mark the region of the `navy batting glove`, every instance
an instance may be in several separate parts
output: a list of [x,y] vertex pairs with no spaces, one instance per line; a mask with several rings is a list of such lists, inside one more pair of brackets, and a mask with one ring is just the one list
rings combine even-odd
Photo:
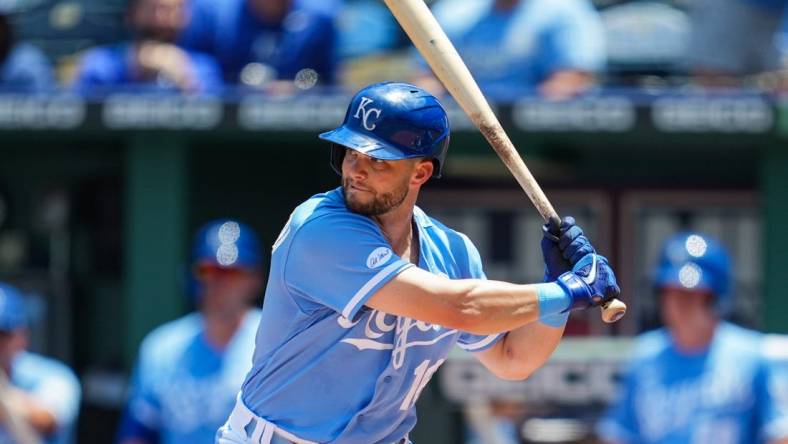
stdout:
[[619,297],[620,291],[615,275],[606,258],[600,255],[594,253],[586,255],[573,267],[572,271],[564,273],[558,278],[557,282],[567,293],[571,299],[569,310],[583,309],[594,306],[598,306],[611,299]]
[[545,267],[545,273],[544,282],[556,281],[560,275],[572,270],[573,266],[584,256],[596,252],[583,232],[572,217],[565,217],[557,227],[553,219],[543,226],[543,235],[541,246]]

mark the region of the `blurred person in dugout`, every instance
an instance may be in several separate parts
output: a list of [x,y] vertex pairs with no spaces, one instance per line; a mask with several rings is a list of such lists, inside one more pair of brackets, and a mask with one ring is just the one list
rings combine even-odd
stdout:
[[29,43],[18,41],[12,24],[13,10],[10,6],[13,2],[0,2],[0,88],[7,91],[32,93],[44,91],[53,88],[55,84],[51,66],[46,56],[41,50]]
[[[783,14],[788,0],[694,0],[690,6],[690,34],[686,57],[689,72],[702,85],[712,87],[730,87],[739,86],[746,77],[766,72],[775,72],[781,68],[781,59],[778,43],[778,31],[783,20]],[[760,76],[764,80],[768,80],[771,76]]]
[[[595,74],[603,69],[606,59],[603,28],[598,14],[589,0],[440,0],[433,8],[434,14],[463,59],[484,93],[492,99],[531,93],[535,89],[543,96],[556,99],[569,98],[588,89],[595,84]],[[414,82],[437,94],[444,89],[423,63],[420,76]]]
[[466,406],[464,410],[465,432],[464,444],[521,444],[520,426],[526,414],[526,409],[523,403],[517,400],[501,398],[480,402],[474,405]]
[[654,277],[664,328],[642,334],[636,339],[633,358],[625,374],[618,398],[598,425],[598,433],[607,443],[677,444],[723,444],[788,443],[788,416],[775,391],[777,382],[772,362],[766,357],[764,335],[737,326],[722,320],[731,307],[731,263],[728,253],[718,241],[702,233],[682,232],[669,238],[664,245]]
[[195,312],[160,326],[148,334],[141,344],[128,401],[117,436],[117,442],[124,444],[154,443],[169,444],[190,444],[213,443],[216,431],[224,422],[232,409],[244,378],[251,367],[255,333],[260,320],[260,311],[251,307],[262,286],[262,260],[259,242],[255,233],[247,225],[231,220],[216,220],[205,225],[196,234],[192,252],[193,294],[199,309]]
[[315,8],[302,6],[292,0],[191,0],[192,20],[180,40],[184,46],[213,55],[220,62],[226,84],[244,85],[273,92],[291,92],[297,88],[306,89],[316,85],[329,85],[334,83],[336,66],[335,51],[336,31],[332,17],[321,12]]
[[12,286],[0,282],[0,399],[0,444],[28,444],[32,441],[53,444],[64,444],[72,442],[80,402],[81,392],[79,381],[70,369],[58,361],[27,351],[28,341],[28,318],[22,294]]
[[136,90],[173,91],[187,93],[219,93],[222,87],[221,72],[218,64],[212,56],[178,46],[176,42],[191,18],[185,0],[129,0],[126,16],[126,23],[131,33],[131,40],[123,42],[100,46],[89,50],[81,57],[73,83],[74,88],[84,94],[100,94],[122,86],[132,87]]

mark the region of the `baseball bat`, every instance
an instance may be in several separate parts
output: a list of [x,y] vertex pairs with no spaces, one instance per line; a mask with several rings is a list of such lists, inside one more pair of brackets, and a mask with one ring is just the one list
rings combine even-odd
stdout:
[[[423,0],[384,0],[386,4],[420,53],[428,63],[437,77],[484,136],[513,175],[539,212],[546,221],[552,219],[559,221],[559,217],[505,132],[467,67]],[[626,305],[618,299],[612,299],[602,306],[602,320],[608,323],[616,322],[626,314]]]

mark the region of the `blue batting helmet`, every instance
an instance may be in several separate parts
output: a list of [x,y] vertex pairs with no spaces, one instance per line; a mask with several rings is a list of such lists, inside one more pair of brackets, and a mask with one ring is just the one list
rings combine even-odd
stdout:
[[667,239],[663,247],[655,275],[655,284],[658,288],[671,286],[693,290],[707,291],[714,295],[716,307],[725,312],[728,308],[729,293],[731,281],[731,261],[725,248],[715,239],[704,234],[693,232],[681,232]]
[[262,259],[260,251],[260,243],[254,231],[245,224],[230,219],[222,219],[209,222],[200,229],[195,236],[192,253],[192,264],[197,265],[212,265],[224,268],[234,268],[238,267],[255,268],[262,266]]
[[27,315],[26,310],[21,293],[16,288],[0,282],[0,331],[13,331],[27,326]]
[[394,160],[424,157],[432,159],[435,164],[433,177],[440,177],[449,144],[450,128],[446,112],[436,97],[422,89],[409,84],[388,82],[370,85],[359,91],[352,99],[342,125],[334,130],[319,135],[321,139],[332,142],[331,157],[331,168],[341,176],[341,167],[346,147],[374,158],[384,160]]

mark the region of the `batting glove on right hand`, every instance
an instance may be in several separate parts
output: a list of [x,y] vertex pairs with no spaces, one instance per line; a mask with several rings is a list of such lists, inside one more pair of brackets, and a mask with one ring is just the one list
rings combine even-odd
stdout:
[[600,305],[620,295],[620,290],[615,275],[606,258],[600,255],[593,253],[586,255],[575,264],[572,271],[564,273],[557,279],[557,283],[569,294],[571,301],[569,310],[577,310]]
[[595,252],[594,248],[573,217],[563,217],[559,227],[553,219],[549,221],[542,227],[543,237],[540,244],[545,265],[545,282],[551,282],[557,280],[560,275],[571,270],[576,263],[586,255]]

